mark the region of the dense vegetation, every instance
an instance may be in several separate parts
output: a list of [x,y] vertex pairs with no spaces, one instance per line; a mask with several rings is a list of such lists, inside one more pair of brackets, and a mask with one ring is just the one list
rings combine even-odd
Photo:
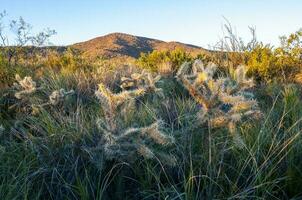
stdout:
[[[70,49],[61,52],[55,49],[24,48],[25,43],[14,47],[3,44],[0,57],[1,88],[0,93],[0,199],[298,199],[302,197],[301,189],[302,179],[302,161],[300,153],[302,149],[302,102],[299,82],[301,66],[301,31],[282,38],[280,47],[274,48],[256,41],[255,37],[245,45],[239,37],[232,33],[231,26],[226,26],[229,35],[222,40],[211,54],[193,56],[179,49],[171,52],[152,52],[141,56],[136,62],[137,66],[130,66],[105,60],[88,61],[81,53]],[[22,20],[13,27],[22,30],[26,29]],[[43,42],[47,40],[54,32],[44,33]],[[29,36],[33,42],[36,36]],[[17,34],[20,39],[25,35]]]

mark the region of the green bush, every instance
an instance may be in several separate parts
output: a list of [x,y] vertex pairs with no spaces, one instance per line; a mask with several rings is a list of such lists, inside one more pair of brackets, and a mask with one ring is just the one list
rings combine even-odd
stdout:
[[[182,63],[187,62],[185,61],[190,61],[194,58],[191,55],[180,49],[174,49],[176,50],[168,51],[156,51],[156,50],[148,54],[144,53],[143,52],[139,58],[138,57],[137,63],[141,68],[150,70],[154,72],[158,72],[162,70],[167,70],[172,74],[176,72]],[[160,67],[167,68],[169,69],[160,69]]]
[[299,74],[302,66],[302,61],[301,57],[302,53],[302,45],[301,41],[302,37],[302,31],[298,31],[286,37],[286,36],[281,37],[281,46],[277,48],[274,48],[268,45],[259,44],[253,49],[249,52],[246,52],[247,58],[247,64],[250,68],[249,72],[251,76],[256,77],[254,78],[260,82],[271,82],[275,80],[283,82],[294,82],[296,78],[297,74]]

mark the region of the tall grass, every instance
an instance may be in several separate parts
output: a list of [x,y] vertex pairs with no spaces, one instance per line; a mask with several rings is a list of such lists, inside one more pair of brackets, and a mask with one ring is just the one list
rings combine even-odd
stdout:
[[[176,141],[173,148],[168,151],[177,158],[175,165],[167,165],[160,156],[153,159],[140,158],[133,162],[122,162],[118,160],[105,160],[103,150],[98,143],[102,135],[96,124],[96,119],[103,117],[99,103],[94,94],[99,79],[88,74],[62,75],[51,73],[36,81],[40,89],[24,103],[17,106],[12,106],[21,102],[14,97],[14,92],[10,89],[0,91],[1,123],[5,129],[1,132],[0,149],[0,199],[7,199],[196,199],[297,199],[301,197],[302,160],[300,155],[301,149],[301,127],[302,107],[299,87],[293,85],[262,88],[255,95],[264,114],[263,120],[250,119],[238,125],[238,138],[230,135],[225,127],[217,128],[201,125],[196,117],[200,107],[174,79],[162,79],[165,99],[148,96],[136,99],[137,105],[135,112],[129,112],[125,123],[139,127],[148,125],[159,118],[163,121],[163,131],[174,136]],[[56,89],[74,90],[74,94],[66,97],[63,103],[56,106],[50,105],[39,107],[39,112],[32,114],[30,104],[38,105],[48,101],[48,96]],[[113,79],[103,83],[117,90],[120,83]]]

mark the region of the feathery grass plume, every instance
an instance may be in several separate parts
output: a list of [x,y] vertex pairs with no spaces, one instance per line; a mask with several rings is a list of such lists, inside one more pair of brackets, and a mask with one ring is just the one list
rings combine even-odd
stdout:
[[[94,93],[99,100],[103,110],[104,115],[104,119],[97,120],[98,127],[103,133],[100,145],[103,146],[106,159],[113,159],[130,162],[136,160],[138,156],[142,156],[145,158],[154,158],[157,151],[151,146],[156,145],[165,146],[173,143],[173,138],[164,134],[164,133],[160,131],[161,126],[161,122],[157,120],[157,121],[150,125],[145,127],[128,127],[124,125],[120,115],[127,115],[127,111],[124,110],[134,106],[133,102],[136,97],[142,96],[148,93],[154,93],[161,90],[154,85],[161,78],[158,76],[154,78],[149,74],[143,71],[141,74],[132,74],[130,78],[123,78],[122,81],[121,86],[124,90],[119,93],[114,93],[103,84],[99,84],[99,89]],[[129,90],[124,89],[134,86],[135,89]],[[171,156],[167,154],[166,157]]]
[[15,76],[15,78],[18,83],[15,84],[15,87],[21,91],[15,93],[15,97],[18,99],[21,99],[27,95],[34,93],[37,89],[36,86],[36,82],[33,81],[31,77],[27,76],[22,79],[17,73]]
[[245,117],[260,118],[261,113],[258,107],[257,101],[253,99],[253,94],[245,90],[254,86],[252,79],[247,79],[245,66],[241,65],[237,69],[232,71],[231,76],[227,77],[219,77],[215,78],[214,75],[218,67],[212,63],[205,67],[200,60],[196,60],[191,66],[189,63],[184,63],[180,68],[177,74],[177,77],[182,83],[196,102],[202,106],[201,110],[199,111],[198,116],[202,122],[208,121],[211,127],[215,128],[218,127],[227,127],[231,133],[236,133],[236,124],[241,121]]
[[54,106],[58,105],[59,103],[64,101],[64,98],[65,96],[73,94],[74,92],[73,90],[67,91],[65,89],[61,88],[60,90],[56,90],[52,92],[52,93],[49,97],[49,103]]

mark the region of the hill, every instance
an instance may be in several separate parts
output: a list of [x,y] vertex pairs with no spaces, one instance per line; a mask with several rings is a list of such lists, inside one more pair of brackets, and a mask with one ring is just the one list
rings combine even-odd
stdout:
[[112,33],[107,35],[99,37],[83,42],[77,43],[70,46],[81,51],[87,56],[91,58],[101,57],[110,58],[121,57],[125,57],[138,58],[141,53],[151,52],[154,50],[173,50],[179,48],[184,50],[189,53],[195,54],[208,52],[208,51],[200,47],[188,44],[177,42],[167,42],[155,39],[148,38],[131,35],[122,33]]

